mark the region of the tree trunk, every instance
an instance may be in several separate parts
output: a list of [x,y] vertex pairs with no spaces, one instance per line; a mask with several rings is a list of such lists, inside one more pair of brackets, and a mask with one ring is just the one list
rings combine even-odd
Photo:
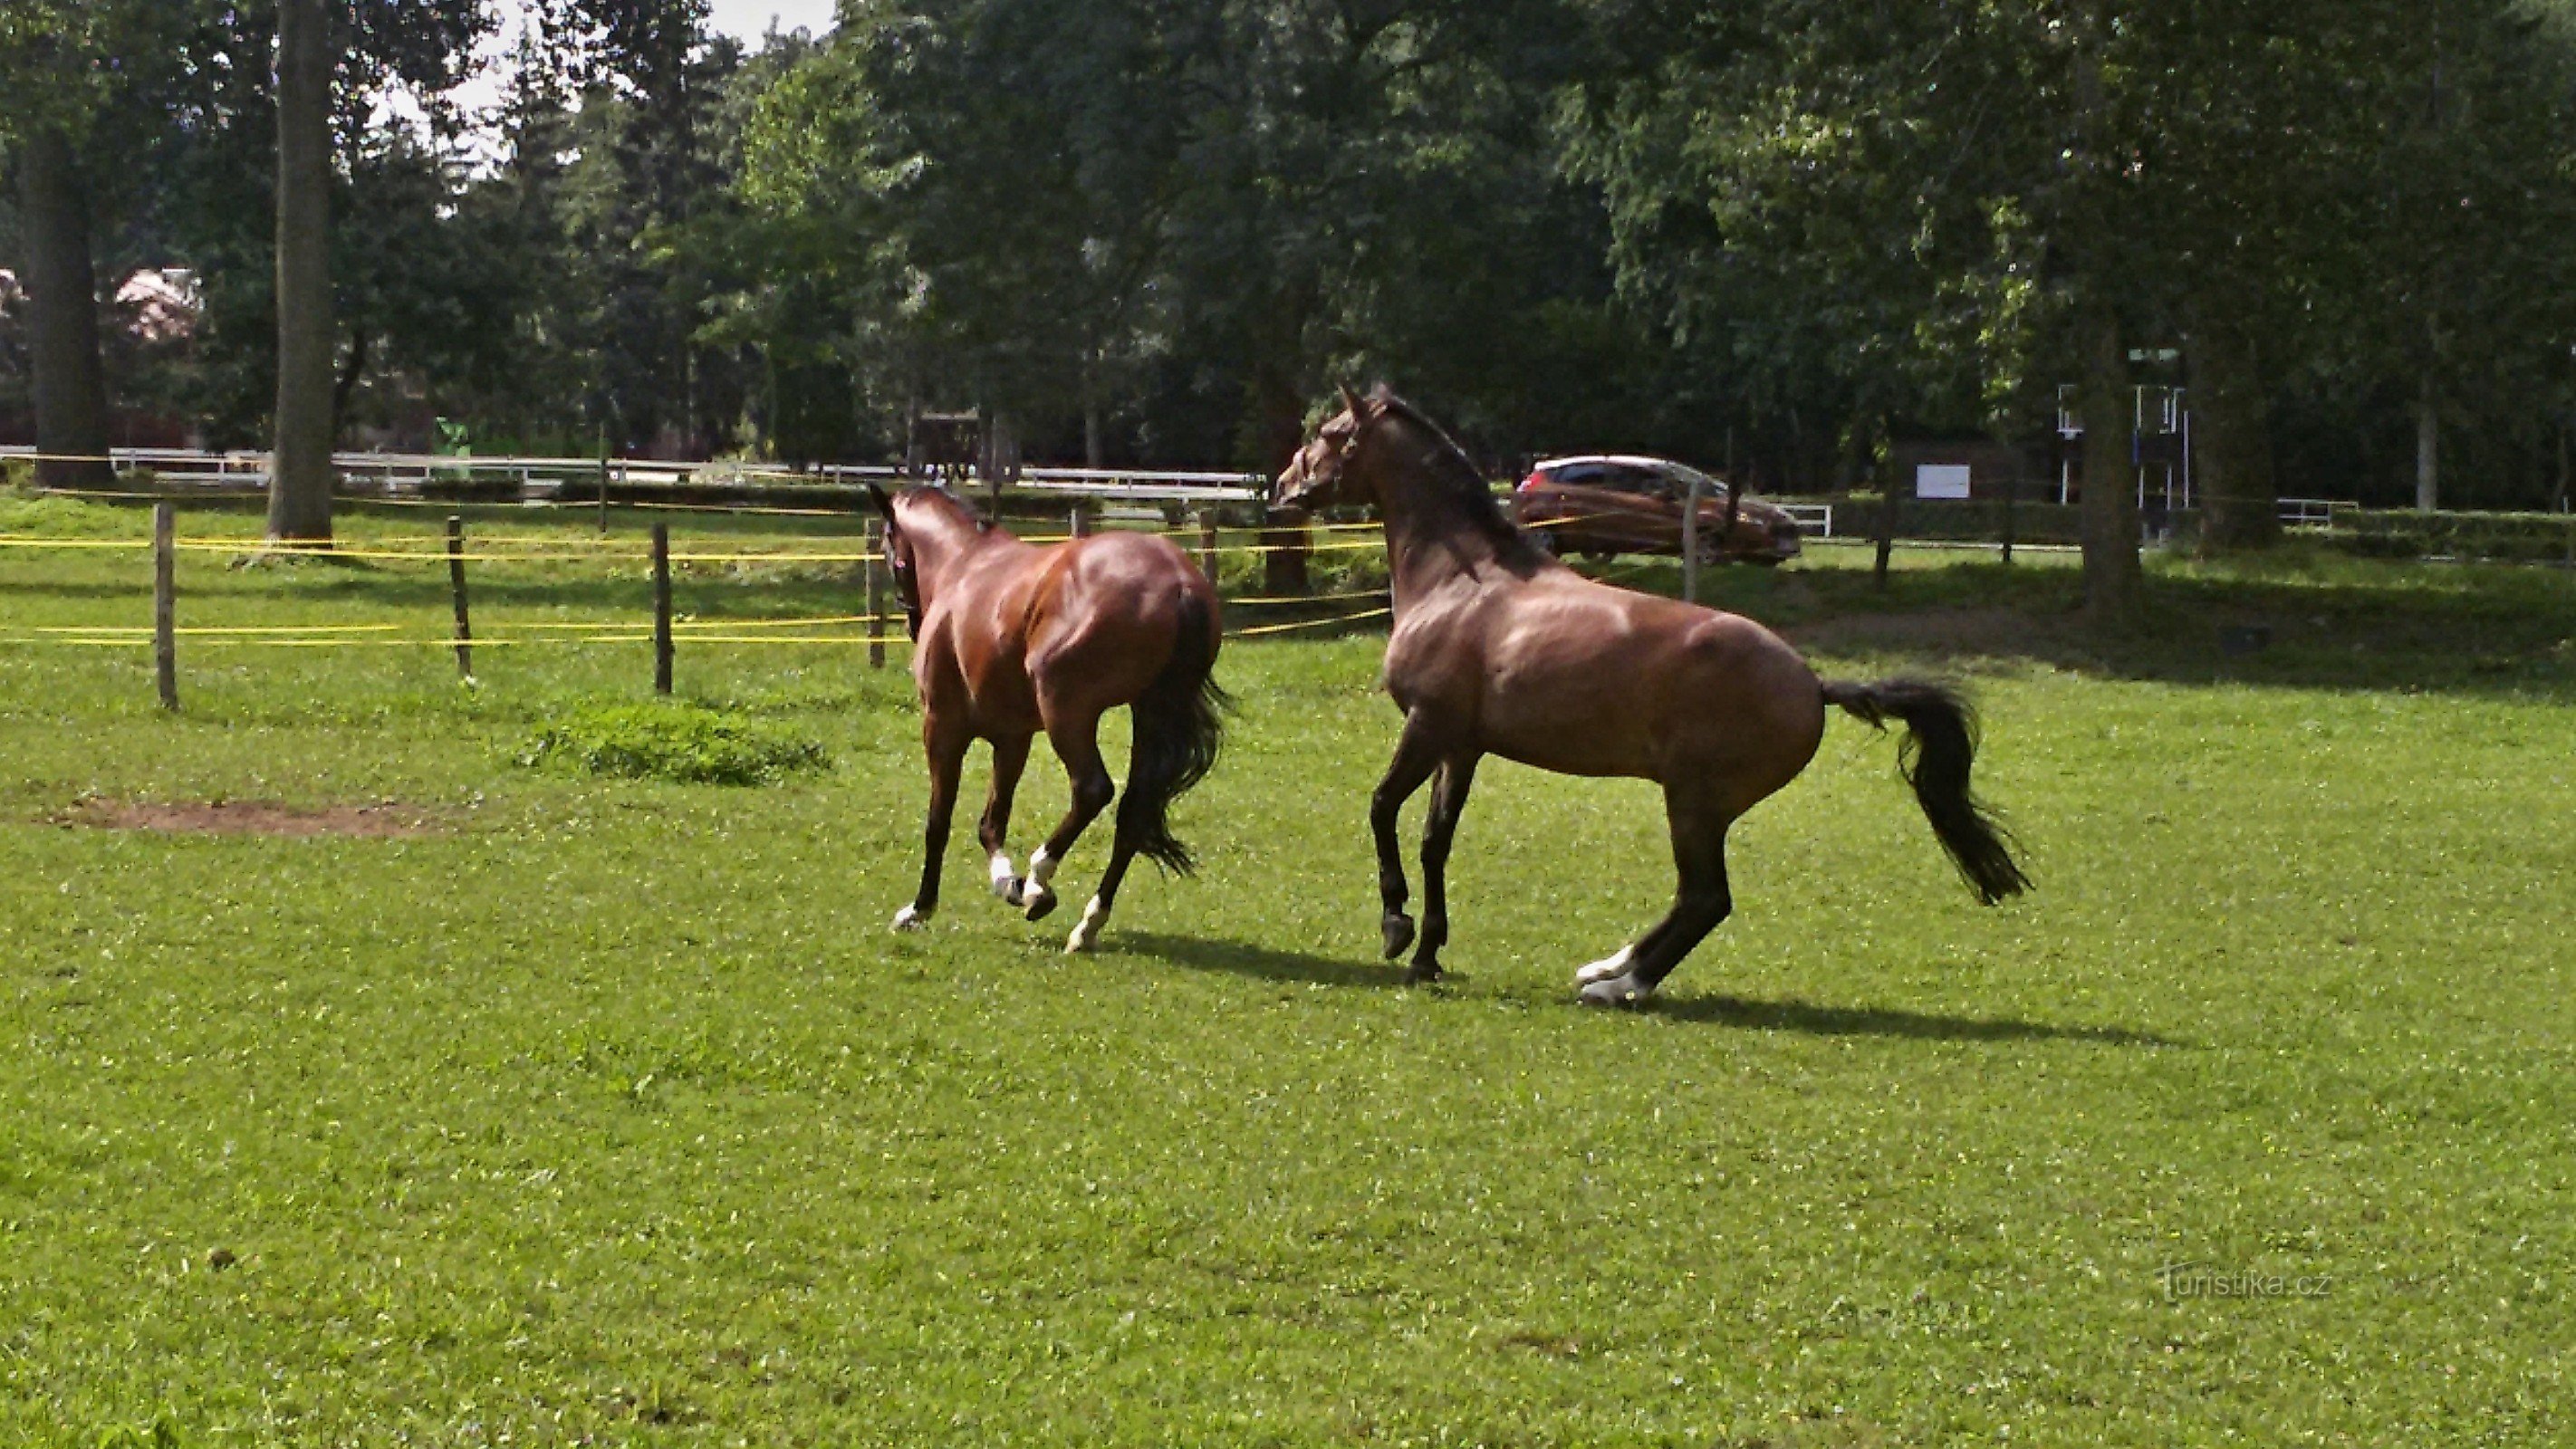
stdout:
[[1081,369],[1081,390],[1083,421],[1085,466],[1094,470],[1105,466],[1105,444],[1100,397],[1100,380],[1098,374],[1098,353],[1085,355]]
[[2144,592],[2132,456],[2134,400],[2126,366],[2126,356],[2116,322],[2105,315],[2089,323],[2081,407],[2084,429],[2082,456],[2082,571],[2086,615],[2096,626],[2116,626],[2132,622],[2141,611]]
[[26,244],[26,291],[29,304],[39,482],[48,487],[103,487],[111,482],[109,420],[101,357],[97,297],[86,201],[73,148],[60,130],[46,129],[29,138],[21,148],[19,166],[21,222]]
[[2439,506],[2439,420],[2436,388],[2430,371],[2425,374],[2416,408],[2417,439],[2416,454],[2416,507],[2420,512],[2434,512]]
[[2555,502],[2557,511],[2567,513],[2570,507],[2571,461],[2571,450],[2568,424],[2562,423],[2558,431],[2558,464]]
[[[1287,467],[1304,443],[1304,404],[1295,384],[1268,368],[1252,384],[1253,416],[1246,421],[1253,433],[1252,448],[1264,479],[1273,478]],[[1311,537],[1304,514],[1266,514],[1263,534],[1264,591],[1274,597],[1303,595],[1309,591],[1307,567]]]
[[2196,491],[2203,518],[2201,543],[2204,553],[2267,548],[2280,539],[2278,493],[2269,433],[2268,392],[2261,375],[2257,350],[2242,328],[2222,320],[2204,327],[2192,338],[2193,410],[2204,422],[2196,438]]
[[278,375],[267,533],[275,541],[329,542],[335,478],[332,466],[335,328],[329,270],[331,154],[330,109],[335,57],[326,0],[281,0],[278,11],[276,212]]

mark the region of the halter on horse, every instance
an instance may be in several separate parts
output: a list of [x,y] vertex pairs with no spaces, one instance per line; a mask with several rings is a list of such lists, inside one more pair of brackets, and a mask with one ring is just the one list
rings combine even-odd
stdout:
[[1799,775],[1819,747],[1828,704],[1879,727],[1892,716],[1910,727],[1900,759],[1936,835],[1980,899],[1991,905],[2028,887],[2004,835],[1968,789],[1975,739],[1973,715],[1957,693],[1929,681],[1822,682],[1780,638],[1743,617],[1594,583],[1557,562],[1509,523],[1470,461],[1434,424],[1382,387],[1365,400],[1351,394],[1275,483],[1275,505],[1374,504],[1385,521],[1394,607],[1384,683],[1406,718],[1393,760],[1372,801],[1387,957],[1397,957],[1416,937],[1394,828],[1403,803],[1427,780],[1435,780],[1422,850],[1426,909],[1410,977],[1435,980],[1446,938],[1445,862],[1480,759],[1488,753],[1566,775],[1649,778],[1663,785],[1679,881],[1672,911],[1642,939],[1577,972],[1584,1002],[1601,1005],[1641,1003],[1732,909],[1723,849],[1731,823]]
[[[1100,717],[1117,706],[1130,706],[1133,742],[1127,790],[1119,801],[1111,860],[1066,949],[1079,953],[1093,945],[1132,859],[1141,853],[1175,874],[1190,874],[1193,857],[1167,827],[1168,806],[1204,776],[1218,755],[1226,696],[1210,677],[1221,639],[1215,590],[1179,547],[1155,535],[1110,532],[1052,547],[1034,547],[985,522],[945,491],[913,487],[892,498],[870,488],[887,522],[887,553],[916,646],[914,663],[931,784],[922,872],[916,897],[893,920],[897,931],[922,927],[935,911],[960,769],[970,742],[983,738],[994,749],[991,791],[979,828],[995,893],[1036,921],[1055,908],[1051,878],[1080,835],[1116,794],[1096,741]],[[1013,798],[1034,734],[1044,730],[1072,781],[1072,808],[1018,876],[1004,844]]]

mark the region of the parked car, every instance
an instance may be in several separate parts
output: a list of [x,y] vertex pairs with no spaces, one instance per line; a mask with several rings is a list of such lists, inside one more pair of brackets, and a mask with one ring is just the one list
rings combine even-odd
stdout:
[[1605,557],[1621,554],[1681,554],[1684,507],[1694,480],[1701,492],[1698,534],[1702,561],[1774,565],[1801,552],[1799,528],[1785,510],[1750,498],[1743,501],[1730,526],[1729,485],[1678,462],[1648,457],[1594,455],[1543,460],[1517,487],[1512,499],[1515,520],[1558,553]]

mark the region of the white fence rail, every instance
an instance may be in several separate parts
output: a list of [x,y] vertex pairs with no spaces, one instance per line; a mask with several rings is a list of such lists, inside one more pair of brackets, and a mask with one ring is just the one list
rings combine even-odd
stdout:
[[1775,504],[1795,522],[1804,536],[1819,539],[1834,538],[1833,525],[1834,507],[1829,504],[1793,504]]
[[[394,496],[419,494],[438,484],[498,482],[517,486],[523,497],[541,501],[561,495],[567,487],[595,490],[604,470],[614,486],[643,489],[752,487],[763,488],[890,482],[904,475],[895,467],[832,465],[800,470],[773,465],[622,458],[494,457],[345,452],[334,455],[334,465],[346,480],[373,485]],[[1214,472],[1033,467],[1024,469],[1011,491],[1142,503],[1203,504],[1256,503],[1266,496],[1265,481],[1254,475]],[[119,477],[149,471],[161,484],[221,491],[265,488],[269,466],[268,453],[156,449],[112,449],[112,464]],[[0,458],[35,456],[32,447],[0,447]]]

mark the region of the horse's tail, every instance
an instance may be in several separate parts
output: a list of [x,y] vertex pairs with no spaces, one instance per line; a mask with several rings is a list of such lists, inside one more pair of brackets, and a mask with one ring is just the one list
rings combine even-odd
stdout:
[[1900,746],[1900,764],[1938,838],[1972,888],[1988,906],[2028,889],[2030,882],[2011,852],[2015,842],[1990,810],[1971,794],[1970,775],[1977,739],[1977,716],[1963,696],[1949,687],[1919,678],[1894,678],[1874,684],[1828,680],[1821,684],[1825,701],[1880,729],[1891,716],[1905,722],[1909,731]]
[[1160,673],[1131,707],[1133,738],[1129,778],[1119,814],[1121,832],[1134,831],[1139,852],[1173,874],[1191,875],[1195,858],[1169,830],[1168,809],[1172,801],[1195,786],[1213,766],[1221,748],[1224,716],[1234,701],[1211,677],[1218,646],[1218,629],[1212,601],[1193,592],[1184,597],[1173,651]]

